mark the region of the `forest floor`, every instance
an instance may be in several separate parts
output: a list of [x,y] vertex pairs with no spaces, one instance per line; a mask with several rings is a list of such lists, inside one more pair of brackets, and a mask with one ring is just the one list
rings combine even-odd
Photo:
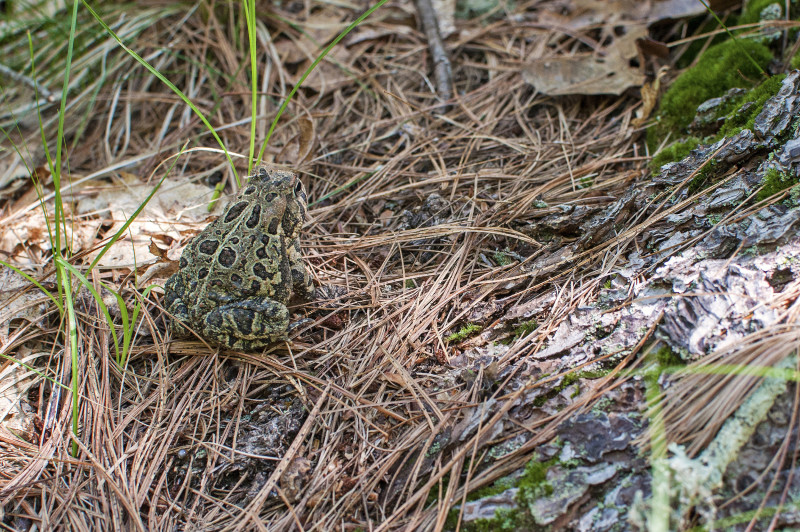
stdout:
[[[452,67],[453,98],[443,105],[415,3],[386,3],[336,46],[292,99],[266,150],[264,161],[296,170],[308,190],[310,219],[301,233],[302,252],[317,287],[317,299],[290,309],[301,322],[286,342],[250,354],[170,335],[162,290],[187,242],[219,214],[247,172],[251,130],[250,58],[244,12],[239,2],[167,3],[147,0],[133,4],[97,3],[97,14],[121,40],[185,93],[213,126],[237,170],[193,110],[116,42],[81,3],[68,83],[59,189],[47,161],[54,158],[72,4],[42,1],[39,9],[8,13],[0,26],[5,67],[0,114],[0,259],[16,268],[0,268],[0,520],[7,529],[276,530],[572,530],[683,529],[720,522],[730,527],[791,527],[800,525],[797,378],[800,208],[789,185],[764,195],[770,153],[797,175],[796,123],[800,90],[797,71],[785,77],[771,116],[654,173],[645,134],[654,95],[678,76],[675,66],[694,44],[708,45],[721,31],[698,31],[697,18],[659,15],[648,3],[544,1],[458,11],[439,5],[437,13]],[[327,43],[370,6],[362,3],[258,2],[256,148],[295,82]],[[596,83],[570,90],[544,82],[556,61],[580,71],[587,56],[607,70]],[[63,213],[62,242],[54,243],[54,219]],[[644,42],[667,51],[665,58],[643,52]],[[56,267],[71,273],[72,285],[55,276]]]

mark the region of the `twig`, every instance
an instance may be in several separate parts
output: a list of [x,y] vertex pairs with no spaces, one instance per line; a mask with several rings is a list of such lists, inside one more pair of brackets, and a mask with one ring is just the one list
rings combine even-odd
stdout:
[[49,102],[54,102],[60,98],[60,92],[56,94],[44,87],[38,82],[30,77],[20,73],[0,63],[0,74],[5,75],[16,81],[21,82],[39,91],[40,94]]
[[[453,97],[452,82],[452,70],[450,60],[440,35],[437,17],[430,0],[416,0],[416,5],[428,42],[429,49],[432,56],[434,67],[434,74],[438,96],[444,102],[448,101]],[[446,104],[441,107],[443,113],[450,107]]]

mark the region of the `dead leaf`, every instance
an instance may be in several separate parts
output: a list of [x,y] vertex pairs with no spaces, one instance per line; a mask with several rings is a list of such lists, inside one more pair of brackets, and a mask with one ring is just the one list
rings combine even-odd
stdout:
[[9,268],[3,267],[0,271],[0,343],[4,344],[8,342],[12,320],[22,320],[30,322],[43,330],[45,325],[43,319],[48,307],[48,297],[37,289],[29,289],[31,283],[21,275]]
[[[155,262],[160,256],[151,252],[150,248],[152,236],[161,239],[166,237],[179,242],[184,240],[187,233],[193,234],[202,229],[202,225],[209,217],[207,206],[213,195],[213,189],[184,177],[179,177],[165,182],[128,228],[126,232],[101,259],[101,265],[105,266],[130,268],[134,266]],[[105,234],[114,234],[134,213],[152,191],[154,184],[145,183],[138,176],[127,174],[113,184],[101,188],[95,186],[95,193],[84,197],[78,204],[78,214],[97,213],[113,225]],[[228,198],[222,198],[215,207],[218,211]]]
[[639,53],[635,41],[646,35],[648,31],[644,25],[630,27],[627,34],[613,42],[606,50],[605,57],[595,54],[587,54],[534,60],[522,70],[523,79],[535,87],[539,92],[550,95],[591,94],[610,94],[619,95],[629,88],[642,85],[645,78],[639,69],[631,66],[628,62]]
[[633,126],[637,128],[642,126],[646,123],[657,104],[660,90],[660,81],[668,71],[668,67],[662,67],[659,72],[656,78],[653,82],[645,82],[641,88],[641,95],[643,104],[641,108],[637,110],[637,116],[631,122]]
[[28,350],[20,350],[14,358],[15,362],[5,361],[0,372],[0,426],[12,433],[31,441],[36,431],[35,427],[36,411],[29,403],[27,399],[30,389],[42,378],[21,364],[29,366],[35,365],[37,359],[47,360],[51,354],[47,352],[39,352],[33,353]]
[[312,468],[312,463],[306,458],[302,456],[297,456],[289,464],[286,470],[279,480],[280,486],[284,492],[288,500],[292,502],[296,501],[299,494],[308,482]]
[[[572,0],[556,3],[560,11],[543,11],[539,17],[539,22],[545,24],[573,30],[580,30],[588,27],[604,25],[626,25],[632,22],[642,22],[650,24],[667,19],[678,19],[700,15],[707,12],[702,3],[695,0],[656,0],[649,2],[638,0]],[[712,10],[717,11],[726,9],[736,2],[732,0],[713,0],[709,3]]]
[[400,375],[396,373],[390,372],[384,372],[382,376],[386,380],[403,388],[407,387],[407,381]]

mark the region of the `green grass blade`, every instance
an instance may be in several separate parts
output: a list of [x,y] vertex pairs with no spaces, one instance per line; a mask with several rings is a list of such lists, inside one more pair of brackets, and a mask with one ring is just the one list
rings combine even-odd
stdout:
[[0,260],[0,264],[14,271],[36,286],[38,288],[49,298],[51,299],[58,309],[60,314],[63,314],[63,308],[60,303],[58,299],[34,278],[16,267],[7,262]]
[[185,151],[186,145],[184,145],[179,152],[175,155],[171,164],[164,175],[146,198],[113,236],[109,242],[103,246],[103,248],[98,254],[89,266],[88,271],[94,269],[100,260],[109,250],[118,239],[123,235],[134,220],[135,220],[161,187],[165,180],[176,164],[178,159]]
[[[113,320],[107,308],[100,295],[94,287],[82,273],[70,263],[63,259],[59,259],[59,264],[64,268],[77,277],[82,284],[89,290],[102,312],[109,326],[114,342],[115,352],[118,359],[119,357],[119,351],[118,340]],[[113,294],[117,295],[115,291],[109,289]],[[102,285],[108,289],[106,285]],[[71,302],[71,294],[70,299]]]
[[227,159],[234,174],[237,185],[242,185],[232,159],[226,147],[216,131],[205,116],[193,103],[189,98],[168,79],[151,65],[135,51],[129,48],[105,22],[100,17],[94,9],[90,6],[86,0],[80,0],[89,11],[95,19],[116,42],[124,50],[134,58],[139,63],[169,88],[187,104],[209,130],[224,152]]
[[249,48],[251,72],[251,133],[248,157],[248,175],[252,175],[253,160],[255,152],[255,138],[256,134],[258,82],[257,62],[256,37],[255,0],[244,0],[244,6],[249,42]]
[[305,80],[316,67],[339,42],[351,31],[370,15],[385,4],[389,0],[378,0],[380,1],[371,7],[360,16],[346,28],[332,41],[306,70],[292,89],[280,107],[275,117],[272,122],[269,130],[259,152],[258,159],[258,163],[262,160],[265,150],[281,116],[291,100]]
[[63,202],[60,191],[61,185],[61,166],[64,135],[64,122],[65,118],[71,66],[77,22],[78,6],[78,0],[73,0],[73,5],[64,75],[58,120],[56,155],[55,160],[51,167],[51,173],[55,189],[55,254],[61,254],[61,223],[66,236],[66,220],[63,214]]
[[[59,273],[58,277],[61,284],[66,301],[68,336],[70,348],[71,364],[72,415],[72,430],[76,438],[78,437],[79,425],[79,375],[78,368],[79,361],[77,349],[77,327],[76,318],[72,296],[71,279],[67,272],[62,271],[63,264],[69,264],[56,256],[56,266]],[[77,444],[73,443],[72,448],[72,452],[73,456],[77,456],[78,450]]]

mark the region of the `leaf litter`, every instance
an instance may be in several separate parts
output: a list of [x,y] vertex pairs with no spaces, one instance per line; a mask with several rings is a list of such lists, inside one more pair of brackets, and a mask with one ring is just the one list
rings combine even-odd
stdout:
[[[562,529],[604,530],[634,517],[637,493],[650,494],[649,464],[636,443],[645,433],[643,366],[656,339],[692,364],[750,360],[768,346],[794,338],[797,208],[774,198],[765,204],[733,204],[753,194],[765,169],[761,140],[781,151],[777,137],[792,125],[785,110],[798,91],[790,86],[750,132],[705,148],[649,177],[645,145],[632,125],[640,101],[630,90],[617,98],[552,98],[530,88],[522,72],[532,50],[553,41],[563,57],[594,51],[581,36],[547,21],[548,2],[519,11],[536,23],[519,33],[516,18],[459,22],[450,42],[458,104],[442,116],[423,61],[428,45],[401,9],[365,22],[289,109],[312,120],[316,147],[299,167],[312,133],[297,119],[279,126],[267,159],[299,169],[309,192],[313,221],[304,231],[303,250],[321,291],[319,301],[293,310],[311,319],[296,330],[292,342],[256,354],[220,352],[194,340],[169,343],[157,292],[145,298],[135,272],[151,283],[168,276],[163,267],[205,223],[213,184],[182,176],[209,176],[222,158],[208,151],[185,157],[129,231],[91,276],[119,289],[129,307],[142,300],[147,333],[137,337],[125,368],[114,365],[108,325],[88,298],[80,307],[81,461],[69,457],[70,400],[51,379],[9,376],[22,384],[16,404],[30,412],[25,431],[2,425],[4,518],[15,527],[100,527],[109,519],[133,528],[252,528],[257,520],[268,529],[441,529],[451,511],[468,520],[519,507],[518,487],[469,502],[467,494],[518,474],[532,463],[561,460],[543,475],[551,490],[535,491],[526,508],[537,524]],[[68,138],[84,137],[70,149],[70,241],[78,265],[131,214],[156,183],[147,176],[188,138],[201,147],[209,139],[180,102],[114,48],[105,52],[132,75],[102,85],[96,100],[72,87],[77,102],[67,123]],[[244,153],[248,144],[246,57],[221,8],[209,9],[152,17],[135,44],[213,116],[230,151]],[[665,385],[667,432],[695,455],[758,380],[714,378],[690,370]],[[30,190],[4,189],[3,224],[6,257],[41,281],[49,279],[49,246],[42,215]],[[68,384],[71,368],[56,319],[32,321],[22,300],[1,352],[37,365],[58,383]],[[259,33],[260,56],[269,66],[259,109],[271,114],[302,68],[284,58],[305,34],[265,18],[276,45]],[[775,456],[798,430],[791,388],[769,410],[768,445],[750,442],[734,463],[737,480],[770,483],[747,466],[748,456]],[[710,157],[719,180],[698,191],[687,184]],[[304,27],[308,13],[291,5],[270,7],[271,13]],[[608,33],[606,12],[577,27],[594,38]],[[352,21],[357,11],[337,3],[316,11]],[[720,494],[718,515],[764,504],[760,498],[738,507]],[[39,129],[21,122],[19,143],[37,146]],[[447,339],[471,323],[481,331],[456,342]],[[797,481],[790,468],[778,464],[773,478]],[[789,145],[776,159],[795,166]],[[81,497],[62,496],[69,485],[81,491]],[[181,53],[161,55],[160,42]],[[227,168],[217,178],[233,181]],[[9,362],[3,371],[23,371]]]

